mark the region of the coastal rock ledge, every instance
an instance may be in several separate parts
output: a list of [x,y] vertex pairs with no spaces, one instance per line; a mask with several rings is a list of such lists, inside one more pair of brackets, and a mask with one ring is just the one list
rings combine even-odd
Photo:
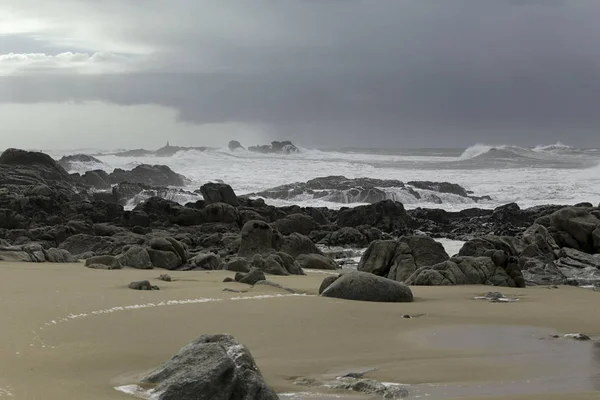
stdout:
[[218,335],[203,335],[184,347],[172,358],[142,380],[143,385],[155,385],[150,394],[152,399],[161,400],[278,400],[278,395],[267,386],[249,350],[232,336],[225,334]]

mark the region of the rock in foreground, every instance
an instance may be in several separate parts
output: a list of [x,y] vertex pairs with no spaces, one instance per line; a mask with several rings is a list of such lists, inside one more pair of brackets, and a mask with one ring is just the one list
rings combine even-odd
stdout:
[[172,358],[149,375],[143,379],[144,383],[157,385],[152,392],[152,398],[158,400],[277,400],[278,396],[266,384],[249,350],[229,335],[203,335],[183,348]]
[[[413,302],[413,295],[411,289],[402,283],[368,273],[364,272],[356,271],[340,275],[337,279],[334,280],[322,291],[321,296],[352,300],[376,302]],[[331,276],[325,279],[331,281]]]

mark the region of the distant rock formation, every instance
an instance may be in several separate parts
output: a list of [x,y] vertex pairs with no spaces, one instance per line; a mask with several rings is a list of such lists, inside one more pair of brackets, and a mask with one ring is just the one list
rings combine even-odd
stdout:
[[239,141],[238,141],[233,140],[229,142],[228,147],[230,151],[234,151],[238,149],[246,150],[245,149],[241,144]]
[[439,204],[444,203],[439,194],[451,194],[463,199],[467,202],[474,202],[491,198],[486,196],[482,197],[471,196],[467,190],[457,184],[445,182],[412,181],[407,183],[397,180],[384,180],[372,178],[358,178],[350,179],[343,176],[329,176],[312,179],[304,183],[297,183],[287,184],[248,195],[268,198],[290,200],[301,195],[311,195],[315,198],[338,203],[374,203],[385,200],[392,200],[407,203],[423,201]]
[[73,170],[76,165],[81,163],[86,164],[91,164],[102,165],[103,162],[96,158],[92,156],[84,154],[76,154],[74,155],[63,156],[58,162],[64,169],[68,171]]
[[117,168],[109,175],[110,183],[115,184],[125,182],[132,182],[155,186],[175,186],[180,187],[185,186],[190,181],[184,176],[176,173],[167,166],[163,165],[152,165],[142,164],[129,171]]
[[274,141],[269,145],[264,145],[250,146],[247,150],[254,152],[265,153],[288,154],[299,153],[299,149],[290,141]]
[[144,157],[148,156],[169,157],[175,154],[180,151],[194,150],[199,151],[205,151],[209,149],[209,147],[191,147],[171,146],[168,141],[165,146],[154,151],[142,149],[137,149],[120,152],[113,154],[113,155],[121,157]]

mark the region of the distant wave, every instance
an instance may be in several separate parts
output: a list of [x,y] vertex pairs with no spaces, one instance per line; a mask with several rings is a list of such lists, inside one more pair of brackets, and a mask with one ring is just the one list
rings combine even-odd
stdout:
[[551,145],[538,145],[533,148],[534,151],[544,151],[561,150],[572,149],[572,147],[564,144],[559,141],[555,144]]
[[458,160],[467,160],[475,158],[487,153],[493,150],[500,149],[504,149],[508,146],[504,145],[498,146],[494,146],[482,144],[476,144],[464,150],[464,151],[458,158]]

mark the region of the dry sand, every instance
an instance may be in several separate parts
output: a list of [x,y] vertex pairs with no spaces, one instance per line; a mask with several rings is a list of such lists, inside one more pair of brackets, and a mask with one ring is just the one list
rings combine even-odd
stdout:
[[[113,390],[115,386],[134,383],[145,373],[169,358],[182,346],[204,333],[230,333],[249,347],[269,384],[279,392],[297,392],[303,390],[292,383],[295,378],[333,376],[344,371],[377,368],[369,377],[383,381],[410,384],[437,384],[442,386],[415,386],[420,391],[431,391],[430,399],[458,397],[512,399],[600,399],[600,377],[595,381],[589,377],[600,373],[600,348],[566,339],[541,340],[554,331],[561,333],[583,332],[592,336],[600,335],[598,308],[600,293],[571,287],[549,288],[501,289],[506,294],[520,298],[520,302],[503,304],[472,300],[491,288],[479,286],[445,287],[413,287],[416,302],[395,304],[357,302],[323,298],[314,295],[325,273],[314,273],[299,277],[269,277],[274,281],[305,293],[301,296],[289,296],[282,290],[264,286],[252,288],[245,294],[222,292],[223,288],[249,289],[246,285],[221,282],[228,272],[172,272],[173,282],[156,281],[160,271],[119,270],[109,271],[88,269],[79,264],[34,264],[0,263],[0,397],[29,400],[98,399],[126,399],[131,397]],[[126,289],[129,281],[149,279],[161,287],[161,291],[143,292]],[[551,381],[539,380],[550,377],[563,392],[549,396],[542,391],[553,392]],[[537,396],[520,396],[523,385],[526,394],[541,393]],[[424,315],[409,319],[401,318],[403,314]],[[236,299],[236,297],[271,296],[266,298]],[[170,304],[166,302],[186,300],[187,304]],[[465,389],[457,388],[456,383],[466,383]]]

